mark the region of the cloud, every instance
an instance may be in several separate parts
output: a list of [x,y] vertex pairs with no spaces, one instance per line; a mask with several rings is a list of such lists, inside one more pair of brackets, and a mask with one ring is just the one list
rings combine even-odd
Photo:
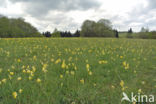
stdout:
[[1,7],[5,7],[6,5],[6,0],[0,0],[0,5]]
[[45,30],[53,31],[54,28],[58,28],[60,30],[69,30],[73,31],[77,29],[80,29],[82,23],[87,19],[97,21],[102,18],[108,19],[111,20],[114,28],[125,31],[132,27],[134,31],[140,31],[140,28],[144,26],[145,27],[149,26],[148,27],[154,30],[156,23],[155,24],[156,18],[156,1],[154,0],[102,0],[0,0],[1,4],[0,5],[0,14],[5,15],[11,17],[23,17],[27,21],[34,25],[34,26],[38,28],[39,31],[47,31]]
[[150,9],[156,9],[156,0],[147,0],[149,4],[148,7]]
[[9,0],[13,3],[20,2],[22,3],[24,7],[23,6],[24,11],[32,15],[33,16],[39,16],[48,14],[49,11],[54,10],[62,11],[66,12],[76,10],[86,10],[92,8],[99,7],[100,3],[94,0]]

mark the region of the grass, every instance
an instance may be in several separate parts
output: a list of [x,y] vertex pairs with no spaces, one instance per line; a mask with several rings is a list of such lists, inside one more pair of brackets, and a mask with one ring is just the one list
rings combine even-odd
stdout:
[[[156,40],[115,39],[93,38],[71,38],[61,39],[29,38],[22,39],[18,39],[0,39],[0,104],[121,104],[122,95],[122,91],[128,94],[128,95],[132,92],[136,93],[140,92],[142,94],[151,94],[156,95],[156,51]],[[129,103],[125,101],[122,104],[126,104]]]

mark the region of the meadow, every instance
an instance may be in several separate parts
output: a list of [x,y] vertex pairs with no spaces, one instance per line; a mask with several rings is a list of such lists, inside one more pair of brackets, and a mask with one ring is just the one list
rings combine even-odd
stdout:
[[[0,39],[0,104],[121,104],[122,93],[125,92],[130,96],[131,92],[145,94],[147,95],[150,94],[156,95],[156,40],[127,39],[115,39],[93,38],[35,38],[23,38],[11,39]],[[122,104],[129,104],[128,102],[124,101]]]

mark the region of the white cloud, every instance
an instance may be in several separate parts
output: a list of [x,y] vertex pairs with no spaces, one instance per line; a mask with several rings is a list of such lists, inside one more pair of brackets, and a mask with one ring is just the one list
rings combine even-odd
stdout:
[[50,0],[44,0],[46,1],[41,0],[35,1],[37,0],[4,0],[0,0],[2,2],[0,6],[0,14],[2,14],[11,17],[21,17],[25,18],[25,20],[31,23],[41,31],[53,31],[55,27],[56,28],[60,30],[69,30],[73,31],[77,29],[80,29],[81,25],[84,20],[89,19],[97,21],[102,18],[109,19],[113,22],[113,27],[118,29],[121,30],[128,30],[131,26],[135,31],[139,31],[142,26],[148,27],[152,29],[154,29],[156,24],[156,14],[156,5],[155,7],[156,2],[153,0],[73,0],[75,1],[67,0],[68,1],[61,0],[57,1],[53,0],[49,1]]

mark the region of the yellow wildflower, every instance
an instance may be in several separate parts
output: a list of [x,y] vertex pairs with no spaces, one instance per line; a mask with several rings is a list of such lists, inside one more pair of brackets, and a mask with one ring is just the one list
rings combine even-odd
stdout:
[[65,60],[64,59],[61,66],[63,70],[64,69],[66,68]]
[[38,82],[36,83],[40,83],[41,81],[42,80],[38,78],[36,81]]
[[82,79],[81,78],[80,83],[84,84],[84,79]]
[[16,61],[20,63],[21,61],[21,59],[19,59]]
[[124,87],[124,82],[125,81],[121,80],[120,85],[122,87]]
[[61,62],[61,59],[57,59],[55,62],[55,64],[57,64]]
[[90,68],[89,64],[86,64],[86,65],[87,70],[91,69]]
[[124,56],[120,56],[121,60],[123,57]]
[[93,72],[89,71],[89,75],[92,75],[92,73]]
[[112,85],[111,88],[114,89],[115,89],[115,86]]
[[14,72],[10,72],[10,75],[14,75]]
[[21,89],[19,89],[19,93],[22,93],[24,91]]
[[73,75],[76,73],[73,71],[70,72],[72,76]]
[[17,78],[18,82],[19,81],[23,79],[20,77]]
[[1,80],[3,81],[1,82],[6,83],[7,79],[6,80],[5,78]]
[[12,95],[15,100],[17,97],[17,92],[13,92]]
[[63,75],[60,75],[61,80],[63,77]]
[[139,88],[138,93],[141,93],[143,91],[140,89]]
[[30,75],[28,79],[31,80],[32,80],[32,77]]
[[26,73],[26,70],[23,70],[23,73]]

